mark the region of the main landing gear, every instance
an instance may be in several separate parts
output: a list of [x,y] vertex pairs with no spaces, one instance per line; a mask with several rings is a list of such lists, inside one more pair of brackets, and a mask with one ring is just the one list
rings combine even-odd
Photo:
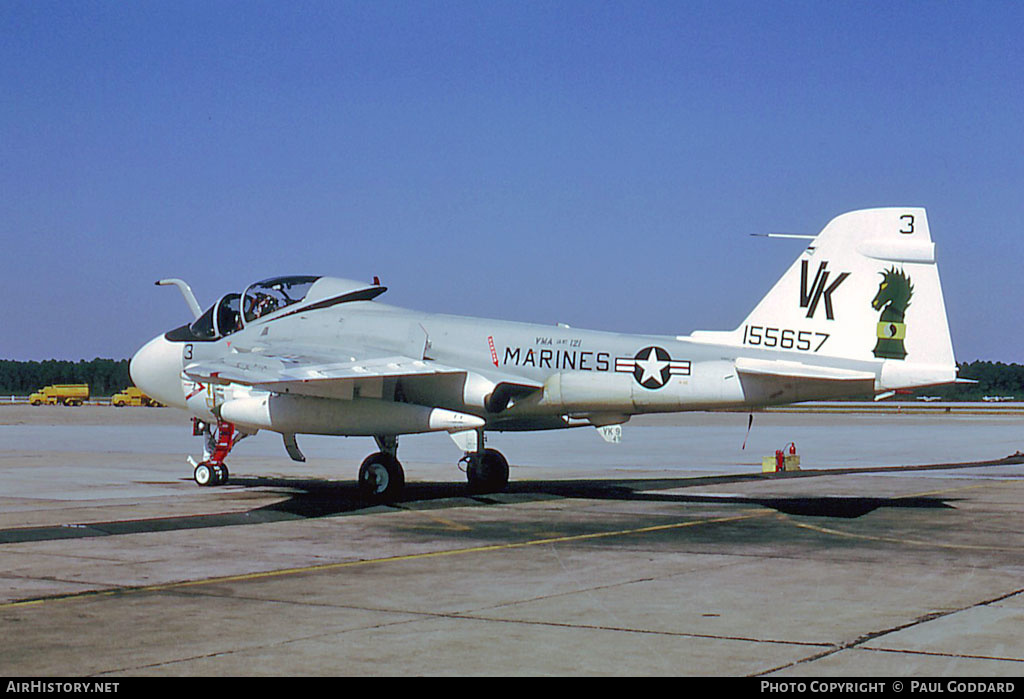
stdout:
[[393,499],[398,496],[404,487],[405,480],[404,471],[397,458],[398,436],[377,436],[375,439],[381,451],[372,454],[364,460],[359,470],[358,483],[360,491],[365,499],[379,502]]
[[224,460],[235,445],[248,434],[236,430],[234,424],[219,420],[216,427],[194,418],[193,434],[205,436],[204,460],[197,464],[190,456],[189,461],[194,467],[193,477],[196,483],[201,486],[214,486],[227,484],[230,475],[228,468]]
[[[365,499],[375,502],[383,502],[393,500],[399,496],[405,484],[404,470],[397,458],[398,440],[396,436],[377,436],[376,440],[380,451],[370,455],[363,462],[359,470],[358,483],[361,494]],[[508,486],[509,466],[504,456],[495,449],[484,448],[483,430],[479,430],[476,451],[466,453],[459,463],[464,465],[470,492],[477,494],[501,491]]]
[[468,453],[460,460],[460,464],[465,463],[468,483],[470,491],[474,493],[488,493],[501,491],[507,487],[509,476],[509,465],[502,453],[494,449],[485,449],[481,451]]
[[470,491],[475,494],[495,492],[503,490],[507,487],[509,475],[509,466],[507,461],[501,453],[494,449],[485,448],[484,430],[476,430],[476,451],[467,451],[459,463],[466,464],[465,471]]

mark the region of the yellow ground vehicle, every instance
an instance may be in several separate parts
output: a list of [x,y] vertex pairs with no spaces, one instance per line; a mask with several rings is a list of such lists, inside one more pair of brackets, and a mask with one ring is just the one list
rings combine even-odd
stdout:
[[71,406],[79,406],[89,400],[90,394],[89,386],[85,384],[55,384],[44,388],[40,391],[32,394],[29,398],[29,402],[33,405],[54,405],[61,404]]
[[111,404],[116,407],[131,406],[158,406],[161,404],[148,396],[135,386],[130,386],[111,398]]

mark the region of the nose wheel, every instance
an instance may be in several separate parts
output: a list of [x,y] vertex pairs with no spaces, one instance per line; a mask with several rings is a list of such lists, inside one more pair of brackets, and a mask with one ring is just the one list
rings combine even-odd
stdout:
[[196,465],[193,476],[196,483],[201,486],[213,486],[226,484],[230,475],[226,464],[215,464],[205,461]]

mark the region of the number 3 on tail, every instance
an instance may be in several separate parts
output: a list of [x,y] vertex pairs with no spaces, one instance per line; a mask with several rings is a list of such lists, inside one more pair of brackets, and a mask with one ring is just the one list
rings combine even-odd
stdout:
[[908,214],[900,216],[900,220],[902,225],[899,231],[902,234],[910,234],[914,233],[914,224],[915,220],[913,215]]

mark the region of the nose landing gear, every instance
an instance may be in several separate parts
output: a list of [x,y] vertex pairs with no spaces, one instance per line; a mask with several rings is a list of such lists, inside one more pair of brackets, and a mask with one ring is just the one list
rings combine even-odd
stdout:
[[215,435],[213,426],[194,418],[194,425],[193,434],[205,436],[204,460],[197,463],[190,456],[187,461],[194,466],[193,478],[199,486],[214,486],[227,484],[230,474],[224,460],[236,444],[248,434],[236,431],[233,423],[218,421]]

